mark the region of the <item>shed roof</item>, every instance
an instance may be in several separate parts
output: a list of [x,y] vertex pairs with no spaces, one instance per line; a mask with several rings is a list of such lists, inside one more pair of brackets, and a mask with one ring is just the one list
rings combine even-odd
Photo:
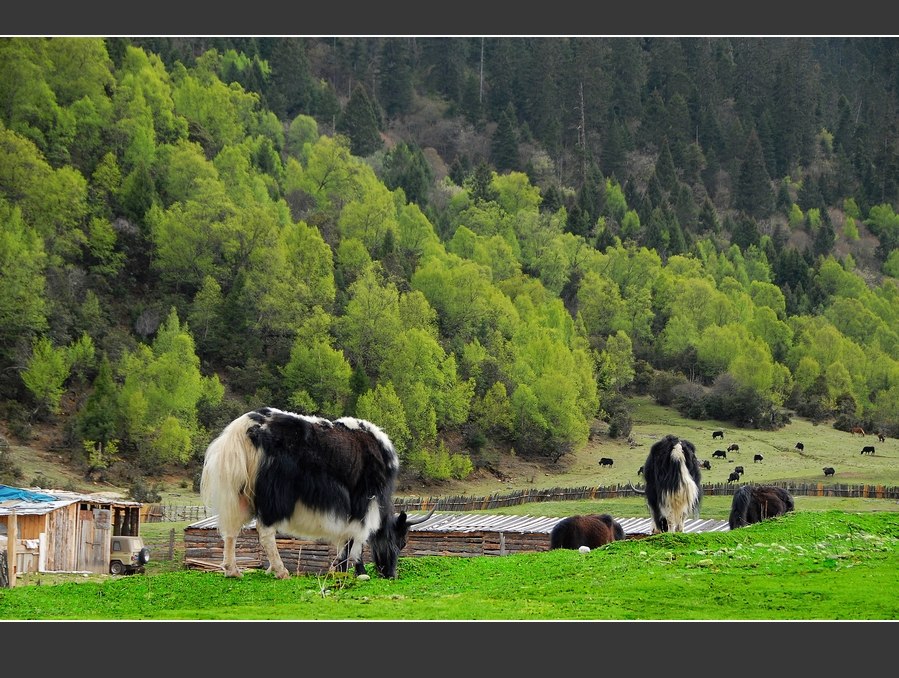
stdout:
[[16,488],[0,484],[0,515],[8,515],[14,510],[17,515],[43,515],[77,502],[86,502],[94,504],[107,504],[111,506],[130,507],[137,507],[142,506],[141,502],[111,497],[104,493],[87,494],[58,490],[44,490],[40,488]]
[[[430,518],[422,523],[410,527],[410,531],[423,532],[478,532],[483,531],[529,533],[550,533],[555,525],[564,518],[557,517],[485,514],[450,512],[448,513],[436,513]],[[685,520],[684,532],[691,533],[714,531],[729,531],[728,521],[696,518]],[[616,518],[626,534],[652,534],[652,523],[649,517],[632,517],[630,518]],[[187,529],[217,529],[217,515],[190,524]],[[255,528],[255,519],[245,527]],[[410,518],[416,517],[410,513]]]

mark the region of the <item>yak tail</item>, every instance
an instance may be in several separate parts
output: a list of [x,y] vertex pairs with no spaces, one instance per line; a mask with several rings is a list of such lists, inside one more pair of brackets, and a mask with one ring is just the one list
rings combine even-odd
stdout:
[[236,536],[243,525],[249,522],[253,515],[253,492],[261,454],[247,435],[247,431],[258,425],[245,413],[227,425],[217,438],[212,441],[206,451],[200,485],[200,493],[205,505],[211,508],[218,516],[217,522],[220,533],[224,536]]

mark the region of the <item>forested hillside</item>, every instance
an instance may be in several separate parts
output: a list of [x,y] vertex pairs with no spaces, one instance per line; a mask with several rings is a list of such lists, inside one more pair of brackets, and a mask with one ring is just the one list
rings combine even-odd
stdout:
[[[787,422],[790,411],[845,429],[857,425],[899,436],[899,40],[888,38],[30,38],[0,38],[0,418],[8,436],[27,444],[38,425],[57,429],[57,443],[86,473],[135,481],[173,465],[195,473],[211,436],[241,412],[266,404],[331,418],[350,415],[376,421],[394,440],[406,471],[426,479],[461,478],[506,453],[554,461],[584,445],[597,418],[618,438],[631,430],[624,395],[644,392],[694,418],[714,417],[737,426],[775,428]],[[0,482],[22,482],[0,448]]]

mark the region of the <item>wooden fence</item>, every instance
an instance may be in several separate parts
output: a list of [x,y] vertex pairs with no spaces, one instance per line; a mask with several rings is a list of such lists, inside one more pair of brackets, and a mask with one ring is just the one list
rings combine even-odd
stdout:
[[[541,502],[606,499],[636,496],[635,492],[627,484],[601,487],[530,489],[478,497],[467,496],[417,497],[394,497],[395,510],[417,511],[435,508],[441,511],[476,511]],[[794,496],[858,497],[894,500],[899,501],[899,487],[876,485],[863,485],[773,482],[768,484],[784,488]],[[177,506],[150,504],[146,517],[146,522],[167,522],[198,521],[212,516],[205,506]],[[703,484],[704,496],[731,495],[742,485],[737,483]],[[642,484],[637,484],[637,489],[645,489]]]

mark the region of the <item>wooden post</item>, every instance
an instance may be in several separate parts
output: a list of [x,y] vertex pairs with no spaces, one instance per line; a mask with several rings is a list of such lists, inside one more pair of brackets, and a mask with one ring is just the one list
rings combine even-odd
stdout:
[[12,509],[9,516],[7,533],[8,538],[7,542],[8,558],[8,572],[9,588],[16,587],[17,555],[17,543],[18,537],[16,509]]

